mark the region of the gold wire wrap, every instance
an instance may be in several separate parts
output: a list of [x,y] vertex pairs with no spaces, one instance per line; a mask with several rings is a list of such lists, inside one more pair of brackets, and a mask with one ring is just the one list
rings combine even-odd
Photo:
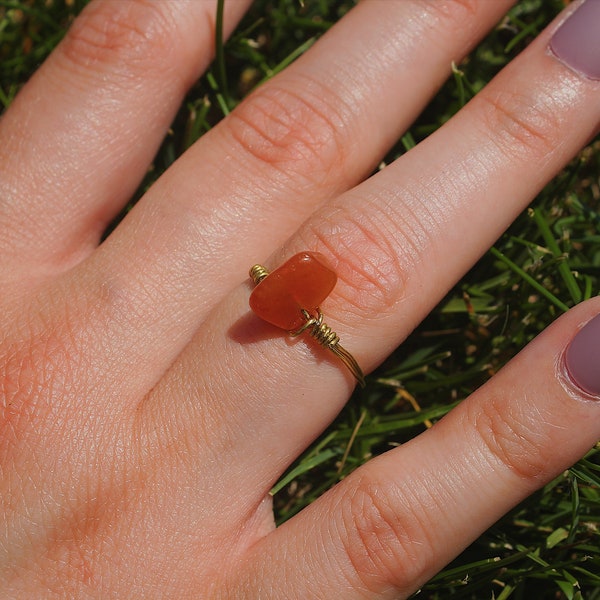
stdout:
[[361,387],[365,387],[365,379],[362,370],[353,356],[344,348],[339,344],[340,338],[324,321],[323,313],[317,307],[317,317],[313,316],[306,310],[302,308],[302,313],[306,321],[304,325],[295,331],[289,332],[291,336],[296,337],[306,331],[320,344],[330,350],[337,356],[338,356],[355,377]]
[[255,284],[256,285],[269,275],[269,271],[261,265],[257,264],[250,269],[249,274]]
[[[298,330],[287,332],[293,337],[297,337],[306,331],[312,337],[321,345],[334,353],[340,359],[353,375],[361,387],[365,387],[365,378],[362,370],[355,358],[344,348],[339,344],[340,338],[324,321],[324,316],[318,307],[317,309],[317,315],[313,316],[305,309],[301,309],[302,314],[306,321]],[[261,265],[257,264],[250,269],[249,274],[255,284],[259,283],[269,275],[269,271]]]

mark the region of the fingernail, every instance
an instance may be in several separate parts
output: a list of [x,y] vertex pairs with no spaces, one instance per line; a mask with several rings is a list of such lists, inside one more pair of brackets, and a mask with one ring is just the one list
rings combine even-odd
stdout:
[[600,0],[586,0],[563,22],[553,36],[550,42],[550,49],[558,59],[572,69],[595,81],[600,79]]
[[600,395],[600,314],[591,320],[575,335],[566,352],[565,359],[566,367],[573,382],[584,391],[593,395]]

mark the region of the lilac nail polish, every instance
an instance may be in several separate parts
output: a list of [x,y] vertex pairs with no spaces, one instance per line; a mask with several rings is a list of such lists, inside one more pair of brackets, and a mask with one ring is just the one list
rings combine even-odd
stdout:
[[591,320],[575,335],[566,352],[565,363],[572,381],[587,393],[594,395],[600,395],[600,314]]
[[593,80],[600,80],[600,0],[585,0],[560,26],[553,36],[550,42],[550,49],[558,59],[572,69]]

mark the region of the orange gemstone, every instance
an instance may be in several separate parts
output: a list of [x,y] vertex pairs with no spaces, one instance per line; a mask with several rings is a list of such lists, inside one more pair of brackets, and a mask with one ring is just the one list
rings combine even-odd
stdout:
[[262,319],[276,326],[289,331],[298,330],[306,321],[300,310],[305,309],[313,315],[321,303],[332,291],[337,281],[337,275],[328,266],[325,257],[318,253],[308,252],[303,252],[295,255],[261,281],[255,288],[252,293],[249,301],[251,309]]

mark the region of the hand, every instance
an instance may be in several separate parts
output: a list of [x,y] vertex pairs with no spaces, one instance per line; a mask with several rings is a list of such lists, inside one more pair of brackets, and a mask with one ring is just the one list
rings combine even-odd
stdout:
[[[592,299],[560,318],[502,371],[426,433],[368,463],[276,530],[268,491],[290,463],[338,413],[353,389],[354,379],[335,357],[306,340],[294,341],[248,312],[248,266],[260,261],[272,269],[300,250],[323,252],[340,277],[324,308],[328,322],[368,373],[396,347],[548,181],[598,129],[600,112],[600,58],[595,48],[600,2],[589,0],[558,35],[558,20],[443,128],[373,177],[365,178],[448,75],[450,61],[459,59],[499,20],[512,2],[363,2],[296,63],[264,85],[182,156],[159,180],[101,245],[102,233],[139,184],[185,92],[211,58],[214,2],[92,2],[48,61],[20,93],[0,123],[0,252],[2,283],[0,466],[3,524],[0,547],[1,590],[14,598],[402,598],[413,592],[505,512],[581,457],[600,436],[600,386],[594,365],[600,350],[600,299]],[[229,33],[249,2],[225,2],[225,26]],[[574,57],[574,35],[589,55]]]

